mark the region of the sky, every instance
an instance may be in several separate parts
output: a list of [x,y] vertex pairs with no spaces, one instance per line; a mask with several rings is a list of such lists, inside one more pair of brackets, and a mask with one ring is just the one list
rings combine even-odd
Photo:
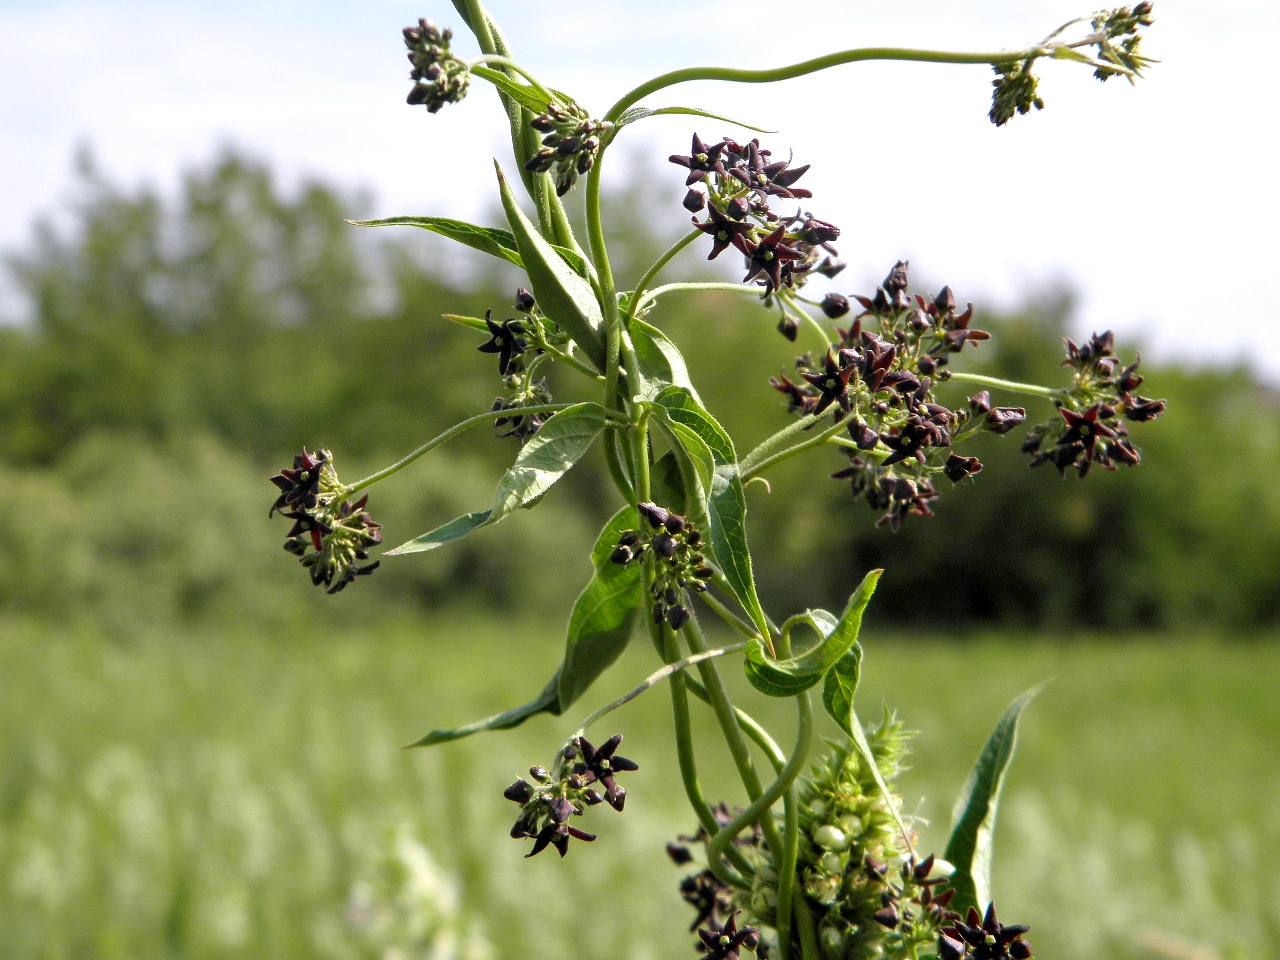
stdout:
[[[948,283],[981,310],[1006,308],[1049,288],[1071,287],[1079,296],[1075,327],[1082,334],[1107,328],[1161,359],[1245,364],[1280,386],[1280,296],[1276,292],[1280,211],[1275,128],[1277,80],[1266,59],[1280,44],[1280,5],[1271,0],[1158,1],[1143,52],[1161,61],[1133,88],[1119,78],[1100,85],[1087,67],[1053,62],[1039,70],[1046,109],[996,129],[987,121],[991,73],[986,67],[863,63],[772,86],[691,83],[651,97],[650,106],[698,106],[779,132],[760,137],[775,154],[813,165],[802,184],[815,193],[807,208],[843,229],[839,250],[851,266],[833,285],[843,293],[868,292],[898,258],[910,260],[914,275]],[[468,99],[433,116],[403,104],[409,86],[400,29],[423,15],[457,28],[459,54],[478,53],[450,4],[439,0],[149,2],[145,0],[0,0],[0,251],[29,244],[35,218],[60,215],[73,191],[75,150],[90,147],[103,173],[116,182],[175,190],[182,173],[230,145],[271,162],[287,184],[308,176],[371,192],[371,215],[428,214],[483,220],[493,211],[492,156],[511,161],[496,97],[478,81]],[[521,63],[549,86],[568,91],[597,116],[629,89],[653,74],[686,65],[775,66],[855,46],[887,45],[969,50],[1019,48],[1090,9],[1071,0],[936,0],[779,3],[762,0],[492,0],[490,7]],[[694,129],[706,140],[753,135],[721,122],[664,116],[627,127],[614,151],[651,155],[650,169],[681,189],[681,172],[664,158],[687,150]],[[654,212],[671,233],[688,216],[679,206]],[[634,165],[609,161],[606,180],[634,175]],[[10,287],[0,313],[18,309]]]

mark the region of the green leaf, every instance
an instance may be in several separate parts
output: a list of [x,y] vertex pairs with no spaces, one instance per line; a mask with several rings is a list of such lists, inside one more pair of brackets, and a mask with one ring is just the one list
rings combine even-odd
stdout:
[[673,452],[667,451],[653,463],[650,469],[650,499],[655,503],[660,504],[680,515],[685,515],[684,491],[676,458]]
[[559,670],[536,699],[519,707],[492,716],[455,729],[442,729],[434,730],[418,740],[408,744],[407,748],[430,746],[463,738],[475,733],[491,730],[509,729],[519,725],[531,716],[544,712],[559,713],[553,707],[557,703]]
[[655,109],[640,107],[634,107],[624,112],[616,122],[619,129],[629,124],[651,116],[674,115],[692,115],[725,122],[758,132],[772,134],[778,131],[770,130],[697,108],[675,106]]
[[516,460],[503,477],[496,490],[490,523],[496,522],[514,510],[539,497],[581,458],[606,424],[604,408],[595,403],[582,403],[561,410],[551,417],[523,447]]
[[383,556],[397,556],[429,551],[462,538],[486,525],[490,522],[491,510],[468,513],[384,553]]
[[502,203],[535,298],[544,315],[557,323],[583,350],[600,371],[605,367],[605,343],[601,307],[589,282],[571,268],[557,251],[539,233],[522,211],[500,168],[497,168]]
[[696,432],[712,451],[716,465],[736,463],[736,455],[731,438],[719,423],[703,406],[695,394],[687,388],[679,385],[674,385],[664,389],[654,398],[656,403],[662,407],[670,419],[684,424]]
[[953,826],[944,857],[957,868],[949,881],[957,892],[951,908],[962,913],[970,906],[982,910],[991,898],[990,883],[993,837],[1000,795],[1008,768],[1015,751],[1020,714],[1043,687],[1043,683],[1020,695],[1005,711],[982,750],[961,791],[953,810]]
[[568,708],[625,651],[644,600],[643,565],[638,563],[623,565],[613,563],[610,557],[624,531],[639,528],[639,518],[634,508],[625,507],[605,525],[592,552],[595,574],[576,602],[570,617],[563,665],[558,676],[558,712]]
[[623,531],[637,528],[640,521],[634,508],[628,506],[615,515],[604,527],[592,551],[594,575],[578,599],[571,614],[562,664],[537,697],[529,703],[458,728],[435,730],[408,746],[428,746],[462,738],[478,732],[511,728],[544,711],[559,716],[623,653],[630,639],[644,597],[642,564],[617,565],[611,562],[610,556]]
[[595,403],[582,403],[557,411],[522,448],[514,463],[502,477],[495,492],[494,505],[490,510],[469,513],[386,552],[384,556],[396,556],[429,551],[466,536],[478,529],[496,523],[515,510],[533,504],[580,459],[605,426],[604,408]]
[[822,695],[824,705],[828,713],[850,734],[849,724],[854,716],[854,701],[860,678],[862,655],[861,644],[855,643],[834,665],[826,674]]
[[524,266],[515,238],[510,232],[495,228],[487,228],[448,218],[402,216],[366,221],[347,221],[353,225],[371,227],[393,225],[415,226],[441,235],[509,262],[519,267]]
[[583,256],[574,250],[554,244],[550,244],[551,248],[565,261],[578,276],[589,281],[589,272],[587,263]]
[[759,641],[754,641],[747,646],[744,664],[750,682],[767,695],[778,697],[792,696],[816,684],[857,644],[863,613],[874,592],[882,571],[877,569],[868,573],[851,596],[838,622],[826,610],[806,611],[789,619],[783,629],[788,636],[795,625],[803,623],[813,628],[822,639],[814,648],[796,656],[783,660],[770,659]]
[[707,504],[715,469],[714,456],[710,448],[694,430],[684,424],[669,420],[661,407],[654,407],[659,414],[652,419],[667,439],[678,470],[684,497],[685,516],[697,526],[706,528],[708,520]]
[[668,423],[684,427],[697,435],[711,453],[715,464],[707,500],[708,545],[712,560],[724,575],[734,594],[764,637],[769,633],[767,620],[756,592],[745,526],[746,500],[736,461],[736,453],[731,438],[719,423],[702,405],[695,394],[686,388],[676,385],[661,390],[654,398],[653,406]]
[[694,388],[683,357],[675,344],[658,329],[639,319],[633,319],[628,328],[639,365],[642,382],[641,394],[647,399],[652,399],[668,385],[683,386],[696,400],[698,396]]
[[756,591],[751,557],[747,541],[745,524],[746,510],[746,499],[737,464],[731,463],[716,467],[708,506],[710,545],[714,560],[738,600],[763,636],[769,636],[768,623]]
[[546,114],[550,101],[539,93],[531,86],[518,82],[503,72],[484,65],[478,65],[471,68],[471,73],[488,81],[523,107],[536,115]]

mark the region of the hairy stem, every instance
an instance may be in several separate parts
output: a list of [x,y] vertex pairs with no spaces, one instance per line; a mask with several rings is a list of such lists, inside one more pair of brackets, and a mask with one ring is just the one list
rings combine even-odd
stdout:
[[947,379],[953,381],[961,381],[1022,394],[1052,398],[1069,396],[1069,390],[1011,381],[979,374],[952,371]]
[[[431,450],[474,426],[500,418],[505,414],[509,415],[514,411],[491,411],[461,421],[390,466],[367,477],[347,487],[345,495],[350,496],[392,475],[406,467]],[[518,415],[529,415],[543,413],[553,413],[574,405],[573,403],[552,403],[518,408]]]
[[639,299],[633,299],[634,312],[632,316],[637,315],[639,311],[666,293],[682,291],[719,291],[759,297],[759,289],[738,283],[720,282],[675,282],[658,287],[649,292]]
[[753,461],[748,468],[744,459],[740,474],[744,482],[757,475],[767,468],[815,447],[822,445],[847,427],[844,421],[838,421],[805,441],[768,456]]
[[636,285],[632,292],[626,318],[627,323],[637,315],[637,308],[645,291],[658,273],[682,250],[701,235],[701,231],[694,230],[676,242],[654,262]]

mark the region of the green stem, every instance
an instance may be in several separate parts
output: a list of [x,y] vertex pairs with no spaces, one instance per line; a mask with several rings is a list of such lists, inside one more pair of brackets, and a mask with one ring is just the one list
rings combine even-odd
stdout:
[[659,297],[669,292],[688,291],[712,291],[727,292],[750,296],[759,297],[759,289],[737,283],[721,282],[674,282],[656,288],[645,295],[641,301],[633,299],[633,306],[635,311],[632,316],[637,315],[639,311]]
[[750,639],[762,639],[757,629],[752,624],[740,617],[708,592],[702,592],[697,595],[723,620],[740,633]]
[[790,789],[801,772],[807,759],[812,740],[813,727],[811,703],[807,693],[797,696],[798,720],[796,743],[783,769],[773,783],[767,789],[757,792],[750,805],[712,838],[708,850],[708,860],[713,865],[719,862],[736,836],[749,825],[759,822],[767,837],[772,832],[773,838],[769,840],[770,849],[778,853],[778,930],[780,953],[784,959],[789,955],[795,862],[786,863],[787,843],[779,838],[770,808]]
[[843,51],[773,69],[759,70],[719,67],[692,67],[675,70],[650,79],[627,93],[613,105],[603,119],[615,123],[625,111],[650,94],[684,82],[708,80],[748,83],[771,83],[799,77],[848,63],[876,60],[925,62],[955,64],[994,64],[1021,61],[1030,57],[1050,54],[1052,49],[1038,45],[1018,51],[1003,51],[988,53],[968,53],[888,47],[861,48]]
[[616,431],[609,431],[605,438],[605,446],[606,462],[611,476],[618,490],[626,501],[636,503],[634,487],[625,470],[619,449],[620,439]]
[[648,425],[650,410],[646,407],[641,413],[634,432],[636,469],[634,473],[636,479],[635,484],[635,491],[637,502],[647,502],[650,498],[650,465],[648,431]]
[[[458,435],[473,426],[491,421],[514,411],[491,411],[461,421],[390,466],[367,477],[346,488],[345,495],[350,496],[392,475],[410,464],[431,450]],[[519,415],[546,413],[553,413],[576,404],[571,403],[553,403],[549,404],[517,408]]]
[[[739,724],[753,742],[765,753],[776,773],[780,772],[786,761],[786,756],[761,724],[744,711],[735,706],[733,710]],[[702,684],[695,678],[682,674],[686,686],[699,699],[710,706],[711,702],[710,695]]]
[[515,72],[528,81],[536,93],[549,101],[556,101],[557,99],[553,94],[540,84],[536,77],[515,61],[502,55],[493,54],[482,56],[469,62],[469,66],[492,65],[506,67],[508,72]]
[[749,469],[745,465],[747,461],[743,461],[744,467],[739,473],[744,482],[757,475],[767,468],[805,451],[824,444],[831,438],[846,428],[846,422],[839,421],[805,441],[761,459],[753,461]]
[[630,702],[663,680],[695,664],[742,650],[747,644],[742,642],[692,655],[680,660],[669,662],[652,674],[630,691],[595,711],[586,718],[572,737],[585,735],[587,729],[604,716]]
[[953,381],[969,382],[993,388],[1029,395],[1052,398],[1069,396],[1069,390],[1011,381],[979,374],[952,371],[947,379]]
[[637,307],[642,295],[654,278],[677,254],[701,235],[702,231],[694,230],[675,243],[659,257],[643,276],[632,292],[629,307],[625,319],[628,324],[637,314]]
[[[711,838],[720,829],[719,824],[704,795],[698,777],[694,753],[686,687],[687,675],[681,671],[671,677],[670,689],[679,769],[687,798],[706,834]],[[664,659],[674,663],[679,658],[678,643],[673,632],[649,618],[649,627],[652,639],[662,652]],[[749,890],[751,884],[744,878],[754,872],[740,851],[733,850],[730,858],[737,869],[736,873],[719,864],[724,872],[716,875],[726,882]],[[646,581],[652,574],[646,572]]]

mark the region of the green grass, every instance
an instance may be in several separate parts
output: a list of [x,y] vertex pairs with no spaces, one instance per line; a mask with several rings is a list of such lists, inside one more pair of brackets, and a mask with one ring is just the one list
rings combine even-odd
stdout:
[[[500,791],[532,763],[543,763],[584,713],[650,671],[652,653],[640,642],[569,717],[537,717],[521,728],[423,751],[397,749],[428,730],[503,709],[537,692],[558,656],[555,634],[506,636],[498,625],[442,623],[276,637],[227,629],[122,645],[9,624],[0,636],[0,958],[411,958],[418,957],[641,958],[692,957],[675,870],[661,851],[666,839],[693,827],[675,778],[665,689],[656,689],[601,723],[598,735],[622,731],[642,770],[630,776],[627,812],[590,811],[598,843],[525,861],[525,845],[505,836],[516,809]],[[1280,958],[1280,908],[1271,877],[1280,855],[1280,645],[1200,640],[1032,643],[1029,639],[894,643],[868,637],[862,714],[891,702],[919,733],[903,795],[921,799],[925,847],[942,847],[952,798],[995,719],[1012,696],[1049,675],[1057,678],[1028,712],[997,835],[995,894],[1004,920],[1031,923],[1037,955],[1048,958]],[[702,713],[698,750],[709,795],[731,775]],[[760,702],[739,682],[739,699],[790,739],[786,705]]]

